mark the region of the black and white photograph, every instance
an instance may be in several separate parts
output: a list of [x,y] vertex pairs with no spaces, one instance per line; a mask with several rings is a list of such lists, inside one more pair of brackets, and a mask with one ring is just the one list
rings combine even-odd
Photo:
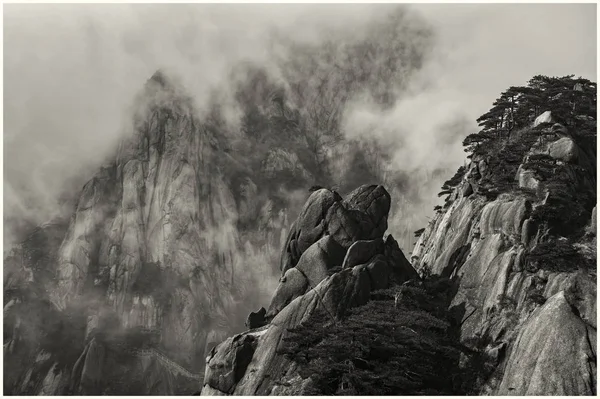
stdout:
[[597,3],[584,3],[48,3],[2,2],[3,171],[3,396],[48,396],[597,396]]

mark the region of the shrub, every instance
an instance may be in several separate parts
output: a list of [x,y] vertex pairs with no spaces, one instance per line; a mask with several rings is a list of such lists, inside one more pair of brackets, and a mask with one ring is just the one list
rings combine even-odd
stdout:
[[49,306],[43,318],[40,345],[41,349],[51,354],[57,363],[59,368],[71,367],[80,355],[84,348],[84,341],[86,325],[86,316],[76,309],[68,308],[60,312]]
[[[346,319],[335,324],[327,314],[318,313],[296,328],[288,330],[281,352],[299,364],[299,373],[304,378],[312,377],[317,394],[387,395],[458,394],[462,376],[458,365],[461,349],[447,317],[447,296],[449,285],[448,280],[438,280],[422,284],[416,281],[398,288],[373,293],[373,300],[361,307],[352,309]],[[394,299],[398,294],[401,298],[396,307]]]
[[488,168],[489,172],[482,178],[480,183],[484,186],[490,199],[495,199],[500,193],[512,191],[518,187],[515,181],[515,177],[519,167],[523,159],[537,138],[534,129],[524,131],[515,139],[503,144],[500,150],[488,153]]
[[534,303],[539,305],[543,305],[546,301],[546,299],[542,292],[538,290],[532,289],[534,290],[529,290],[526,295],[526,299]]
[[534,273],[541,269],[553,272],[572,272],[582,269],[586,270],[593,266],[590,261],[578,252],[568,240],[552,240],[550,241],[536,245],[525,257],[525,267],[528,272]]
[[457,170],[454,176],[445,182],[442,187],[442,190],[450,190],[455,187],[459,184],[466,173],[466,169],[464,166],[460,166]]
[[555,159],[545,154],[536,154],[528,157],[527,161],[523,163],[523,168],[534,171],[537,178],[542,181],[546,181],[556,174],[556,168],[557,164]]
[[426,263],[420,268],[419,273],[420,274],[422,279],[427,279],[431,277],[432,275],[432,266]]
[[548,199],[545,204],[539,206],[534,209],[531,216],[535,221],[548,223],[549,233],[556,236],[560,235],[564,236],[579,235],[583,234],[584,227],[588,223],[590,215],[589,210],[591,201],[595,202],[595,193],[587,193],[582,190],[578,190],[574,182],[570,179],[564,166],[557,169],[557,174],[552,177],[545,183],[545,187],[550,193]]

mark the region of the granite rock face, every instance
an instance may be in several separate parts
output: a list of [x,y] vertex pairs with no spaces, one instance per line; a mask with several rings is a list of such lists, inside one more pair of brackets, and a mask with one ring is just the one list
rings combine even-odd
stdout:
[[[208,358],[202,394],[265,395],[289,392],[290,387],[281,385],[283,379],[292,379],[299,392],[309,381],[300,377],[295,371],[296,365],[278,351],[289,328],[293,328],[319,310],[324,310],[334,321],[343,318],[348,309],[365,304],[369,299],[372,291],[386,288],[419,277],[399,248],[397,242],[389,235],[384,242],[383,234],[387,226],[390,198],[383,186],[361,186],[342,200],[333,192],[323,189],[314,192],[293,226],[282,256],[283,276],[273,298],[267,314],[269,324],[256,330],[249,331],[230,338],[215,348]],[[236,350],[232,344],[250,339],[256,346],[244,356],[232,356]],[[297,226],[318,226],[317,233],[305,234]],[[289,255],[297,256],[296,266],[290,266]],[[300,251],[309,241],[313,241],[308,247]],[[244,369],[244,373],[236,374],[236,370]],[[236,362],[225,361],[234,357]]]
[[387,229],[387,216],[389,212],[391,201],[389,193],[381,186],[371,185],[364,185],[351,192],[344,201],[337,192],[324,189],[319,189],[311,194],[290,232],[281,257],[281,270],[284,272],[298,263],[302,254],[314,243],[322,237],[328,234],[338,244],[347,250],[351,244],[358,240],[370,240],[382,236]]
[[503,379],[498,389],[498,395],[512,395],[514,391],[526,395],[594,395],[596,391],[596,329],[588,325],[573,312],[562,291],[553,296],[540,308],[535,311],[525,323],[514,344],[514,348],[509,357]]

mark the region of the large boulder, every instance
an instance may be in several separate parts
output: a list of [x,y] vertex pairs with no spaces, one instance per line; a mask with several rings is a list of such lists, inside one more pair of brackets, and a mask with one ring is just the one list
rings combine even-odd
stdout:
[[328,211],[326,217],[328,232],[333,238],[338,243],[345,248],[349,248],[353,242],[363,239],[369,239],[363,233],[363,229],[369,229],[370,225],[365,215],[357,211],[348,210],[341,202],[336,202]]
[[387,229],[387,219],[391,203],[391,199],[390,195],[384,187],[380,185],[363,185],[358,188],[349,194],[344,204],[347,209],[359,211],[367,215],[371,223],[372,227],[369,235],[371,239],[382,237]]
[[325,236],[309,247],[301,256],[296,267],[306,278],[310,287],[314,287],[330,274],[330,270],[337,266],[341,266],[346,251],[330,236]]
[[337,193],[326,189],[318,189],[311,194],[297,219],[292,226],[282,253],[280,266],[283,273],[298,263],[302,254],[314,243],[325,235],[329,235],[344,248],[348,249],[353,242],[360,240],[370,240],[382,237],[387,228],[387,219],[391,201],[390,196],[383,186],[375,185],[363,185],[358,188],[348,195],[345,201]]
[[552,116],[551,111],[546,111],[540,115],[535,119],[533,127],[534,126],[535,127],[543,123],[551,123],[553,120]]
[[373,240],[362,240],[354,242],[350,247],[347,252],[342,264],[342,268],[350,268],[367,262],[377,254],[382,254],[384,249],[384,242],[382,238],[380,238]]
[[283,273],[297,264],[303,252],[324,235],[326,231],[326,227],[325,216],[330,207],[337,201],[341,201],[341,197],[336,193],[326,189],[319,189],[311,194],[300,213],[297,219],[292,226],[282,252],[280,267]]
[[533,170],[525,169],[521,164],[518,169],[514,180],[518,181],[519,188],[525,188],[533,190],[538,190],[540,184],[540,180],[536,176],[535,172]]
[[232,394],[237,384],[245,374],[246,370],[252,359],[257,343],[256,337],[250,333],[245,335],[239,335],[229,338],[213,350],[209,356],[209,361],[206,368],[204,379],[204,385],[203,394],[207,394],[206,387],[212,388],[210,393],[219,392],[223,394]]
[[572,162],[576,161],[579,153],[577,145],[574,140],[568,137],[561,137],[561,138],[549,144],[547,151],[550,156],[555,159],[565,162]]
[[336,202],[330,207],[327,213],[326,218],[328,233],[341,245],[347,249],[356,241],[361,240],[371,240],[382,237],[387,228],[387,218],[389,211],[391,202],[389,193],[382,186],[372,185],[363,185],[348,195],[347,199],[342,202]]
[[307,279],[302,272],[295,268],[291,268],[285,272],[281,279],[269,306],[266,316],[268,320],[277,314],[294,299],[304,294],[309,287]]

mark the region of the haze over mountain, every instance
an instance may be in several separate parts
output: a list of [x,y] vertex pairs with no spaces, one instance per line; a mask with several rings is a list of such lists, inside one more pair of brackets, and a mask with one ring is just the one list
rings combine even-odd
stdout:
[[[4,392],[16,394],[191,394],[346,393],[482,393],[489,392],[595,393],[595,349],[588,346],[595,329],[595,192],[595,5],[327,5],[92,5],[9,5],[5,20],[5,45],[4,323]],[[348,333],[368,331],[391,346],[384,356],[339,350],[329,369],[337,370],[349,361],[365,373],[323,374],[322,353],[341,344],[320,334],[331,327],[335,325],[336,336],[360,343],[365,336]],[[539,327],[545,323],[566,328],[564,336],[579,346],[564,350],[565,368],[548,352],[531,346],[537,335],[550,342],[558,338]],[[539,372],[531,384],[519,377],[534,351],[558,382],[545,388]],[[379,360],[399,355],[392,360],[419,377],[371,385],[388,373]],[[425,328],[424,342],[385,333]],[[416,360],[407,361],[394,340],[406,341]],[[434,367],[452,371],[443,379],[432,378]],[[401,329],[386,328],[390,314],[395,314]],[[432,345],[434,357],[412,349]],[[583,383],[571,370],[585,370]]]
[[[369,22],[385,16],[394,5],[125,5],[10,5],[5,6],[4,28],[5,46],[4,143],[5,169],[4,202],[5,212],[4,245],[14,243],[25,220],[36,226],[62,211],[69,213],[72,208],[59,206],[61,196],[71,194],[87,180],[91,172],[113,152],[128,123],[132,99],[148,77],[161,67],[172,71],[182,82],[200,110],[205,110],[213,88],[226,99],[232,85],[230,70],[237,63],[247,59],[264,67],[275,77],[280,76],[280,59],[291,55],[286,40],[317,45],[331,38],[330,30],[342,38],[365,33]],[[382,137],[394,141],[403,138],[390,167],[409,172],[415,170],[425,171],[434,177],[416,184],[425,191],[415,197],[427,202],[426,206],[409,205],[416,224],[422,223],[435,191],[444,178],[436,170],[446,171],[463,162],[460,144],[463,131],[475,130],[474,121],[502,89],[540,74],[555,76],[570,74],[596,79],[596,36],[595,5],[505,5],[406,5],[411,11],[410,25],[430,33],[415,40],[423,63],[408,79],[402,91],[394,93],[393,107],[383,110],[367,101],[355,101],[344,112],[350,128],[343,133],[353,137]],[[444,157],[430,157],[432,147],[438,149]],[[237,115],[234,105],[225,109],[232,115]]]

